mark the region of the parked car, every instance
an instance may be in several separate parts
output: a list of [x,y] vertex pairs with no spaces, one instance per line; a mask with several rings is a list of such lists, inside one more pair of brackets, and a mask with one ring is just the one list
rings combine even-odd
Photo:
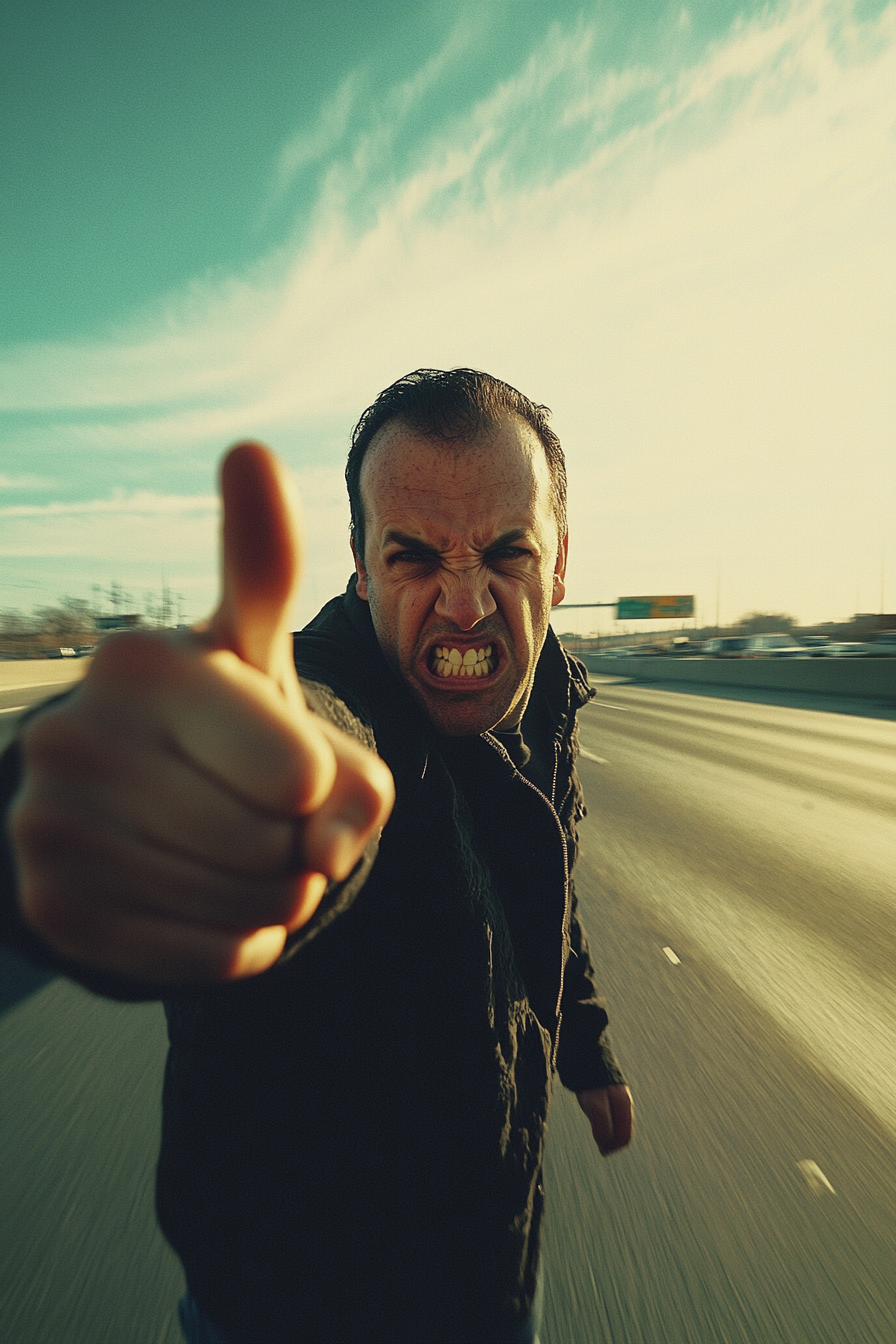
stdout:
[[763,657],[788,657],[807,658],[811,656],[804,647],[795,640],[791,635],[784,633],[755,634],[748,638],[746,647],[743,656],[748,658]]
[[744,656],[744,652],[749,642],[749,637],[745,636],[738,637],[719,637],[709,639],[704,645],[703,651],[706,656],[716,657],[737,658]]

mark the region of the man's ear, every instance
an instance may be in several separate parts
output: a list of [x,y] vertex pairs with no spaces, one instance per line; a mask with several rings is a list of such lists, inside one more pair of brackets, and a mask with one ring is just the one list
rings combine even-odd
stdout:
[[552,608],[562,602],[565,595],[565,576],[568,554],[568,532],[560,542],[554,569],[552,598],[551,602]]
[[359,556],[356,548],[354,536],[350,541],[357,577],[356,591],[359,598],[366,601],[368,600],[367,580],[367,573],[363,561]]

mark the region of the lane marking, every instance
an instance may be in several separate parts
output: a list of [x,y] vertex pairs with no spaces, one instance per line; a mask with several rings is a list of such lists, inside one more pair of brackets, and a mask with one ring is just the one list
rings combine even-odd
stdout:
[[593,762],[604,765],[610,764],[605,758],[604,758],[580,747],[579,750],[579,755]]
[[807,1183],[811,1191],[817,1195],[828,1193],[835,1194],[833,1186],[815,1161],[808,1159],[798,1161],[797,1166]]
[[0,710],[0,714],[10,713],[19,711],[24,709],[28,706],[20,705],[19,706],[5,707]]
[[608,702],[604,702],[597,700],[592,700],[588,702],[591,706],[596,706],[612,708],[621,712],[630,712],[629,707],[624,707]]
[[681,964],[680,959],[670,947],[665,946],[661,949],[670,962],[675,965]]
[[0,694],[23,689],[41,688],[49,686],[58,686],[61,690],[77,682],[86,673],[82,673],[68,679],[64,678],[57,680],[22,683],[4,686],[0,685]]

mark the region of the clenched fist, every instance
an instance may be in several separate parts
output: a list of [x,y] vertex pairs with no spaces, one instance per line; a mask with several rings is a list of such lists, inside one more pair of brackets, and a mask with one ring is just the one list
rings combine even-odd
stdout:
[[105,639],[85,679],[65,702],[38,715],[23,735],[24,780],[10,822],[19,876],[20,903],[25,919],[57,950],[86,964],[158,983],[227,980],[263,971],[278,959],[288,933],[311,919],[329,880],[346,878],[390,811],[394,796],[391,776],[384,762],[307,709],[294,668],[288,616],[300,573],[300,538],[287,477],[273,455],[261,445],[246,442],[230,451],[221,468],[224,523],[221,603],[206,627],[183,633],[127,633]]

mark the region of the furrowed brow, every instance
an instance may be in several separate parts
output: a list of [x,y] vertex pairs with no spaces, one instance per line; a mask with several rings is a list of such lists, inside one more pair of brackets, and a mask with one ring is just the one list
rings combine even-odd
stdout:
[[517,528],[509,531],[496,538],[487,548],[488,550],[499,549],[512,545],[516,542],[527,538],[529,534],[525,528]]
[[388,529],[384,535],[382,544],[384,548],[390,545],[396,545],[404,549],[436,554],[435,548],[422,540],[394,529]]

